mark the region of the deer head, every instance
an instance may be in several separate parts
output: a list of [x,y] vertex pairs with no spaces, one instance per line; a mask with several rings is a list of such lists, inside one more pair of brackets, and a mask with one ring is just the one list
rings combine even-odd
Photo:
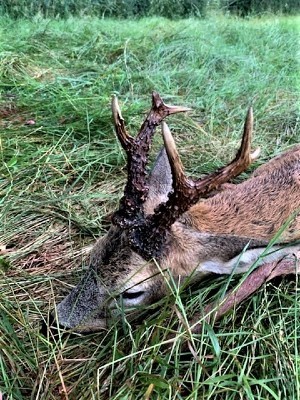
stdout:
[[[128,308],[151,303],[163,296],[166,290],[166,278],[163,272],[168,270],[174,278],[189,274],[203,258],[217,256],[222,246],[227,248],[225,257],[229,258],[242,250],[249,240],[235,237],[227,241],[220,235],[204,234],[193,229],[189,222],[185,220],[185,212],[201,198],[206,196],[221,185],[242,172],[257,157],[258,153],[249,154],[253,120],[251,108],[247,114],[241,146],[234,160],[227,165],[201,179],[196,180],[186,177],[173,138],[167,125],[162,120],[171,114],[188,111],[186,107],[167,106],[156,92],[152,94],[152,107],[135,139],[127,133],[116,96],[112,102],[112,109],[116,134],[127,155],[127,171],[128,177],[123,196],[120,201],[119,209],[113,214],[111,226],[106,235],[95,244],[90,256],[89,269],[81,281],[57,307],[57,316],[60,324],[68,328],[75,328],[81,331],[97,330],[105,325],[108,314],[114,314],[118,308],[118,303],[122,301],[122,308]],[[149,177],[146,168],[152,140],[156,128],[162,122],[164,147],[160,152]]]

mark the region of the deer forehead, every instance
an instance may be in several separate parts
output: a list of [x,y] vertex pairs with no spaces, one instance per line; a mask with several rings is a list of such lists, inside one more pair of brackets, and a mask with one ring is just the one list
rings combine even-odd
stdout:
[[107,234],[98,241],[93,248],[90,257],[90,264],[95,268],[100,283],[107,287],[113,288],[117,288],[121,287],[126,288],[142,281],[146,280],[156,273],[154,272],[155,266],[153,263],[149,262],[132,250],[129,244],[127,232],[115,226],[111,226]]

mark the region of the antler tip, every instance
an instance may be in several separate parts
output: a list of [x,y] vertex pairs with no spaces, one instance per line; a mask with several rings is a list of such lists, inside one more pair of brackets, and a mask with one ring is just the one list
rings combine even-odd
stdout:
[[[162,132],[163,136],[164,144],[170,164],[172,170],[175,175],[178,181],[179,177],[184,175],[183,171],[183,167],[179,156],[174,138],[166,122],[163,121],[161,126],[162,128]],[[173,178],[174,180],[174,175]]]
[[252,125],[253,125],[253,108],[254,107],[250,106],[247,113],[246,120],[246,121]]
[[112,98],[111,105],[113,117],[114,122],[116,126],[120,124],[120,121],[124,121],[118,101],[118,99],[116,95],[113,95]]
[[192,109],[188,107],[178,106],[168,106],[170,110],[170,114],[174,113],[183,112],[187,112],[192,110]]
[[253,130],[253,110],[251,105],[248,110],[244,124],[244,129],[242,143],[242,148],[241,146],[242,151],[245,151],[247,148],[249,153],[250,149],[250,144],[252,136]]
[[166,122],[164,121],[162,121],[161,124],[162,131],[164,142],[169,141],[169,139],[173,140],[173,138],[169,128]]
[[162,121],[161,128],[162,126],[162,131],[164,143],[169,158],[174,159],[174,155],[175,155],[177,151],[175,142],[171,132],[166,122]]
[[155,108],[159,108],[160,106],[164,104],[164,103],[161,97],[158,92],[154,91],[152,93],[152,104]]
[[258,148],[253,152],[250,154],[250,158],[251,162],[255,161],[260,155],[261,151],[261,148],[260,147],[256,147]]
[[118,103],[118,99],[116,95],[114,95],[116,94],[112,95],[111,105],[113,113],[118,112],[120,112],[119,104]]
[[191,111],[191,108],[180,106],[174,106],[166,104],[164,102],[158,92],[154,91],[152,93],[152,103],[154,107],[158,109],[160,107],[164,108],[167,112],[168,115],[177,113]]

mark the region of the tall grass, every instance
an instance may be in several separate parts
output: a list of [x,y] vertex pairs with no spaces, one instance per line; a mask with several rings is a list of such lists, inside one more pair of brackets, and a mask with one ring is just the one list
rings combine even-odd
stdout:
[[288,0],[290,1],[274,0],[221,0],[220,5],[223,9],[230,13],[238,15],[243,17],[255,14],[257,15],[267,13],[284,13],[288,14],[299,13],[300,9],[300,5],[298,0]]
[[45,18],[67,18],[73,16],[89,16],[123,18],[139,18],[147,16],[159,16],[173,19],[193,16],[202,17],[212,10],[242,16],[254,15],[268,13],[295,14],[300,11],[299,0],[189,0],[81,0],[2,0],[0,4],[0,14],[7,15],[13,18],[27,18],[31,19],[39,15]]
[[[139,21],[115,21],[92,18],[70,18],[64,21],[35,17],[32,21],[0,19],[0,114],[1,154],[0,181],[1,205],[0,250],[0,391],[10,399],[221,399],[295,399],[300,397],[299,350],[299,283],[293,279],[270,283],[213,327],[204,323],[202,332],[191,339],[197,357],[182,353],[181,346],[187,334],[174,312],[188,318],[213,299],[222,296],[226,287],[236,284],[239,278],[220,277],[207,279],[200,287],[193,287],[183,292],[175,290],[154,309],[144,313],[141,320],[131,323],[124,318],[104,332],[92,335],[45,337],[39,332],[40,323],[78,280],[91,244],[106,230],[105,216],[117,206],[125,178],[124,156],[114,136],[110,112],[110,99],[113,92],[118,95],[129,130],[136,133],[149,106],[151,90],[158,90],[167,103],[190,106],[193,110],[189,115],[174,117],[169,121],[187,171],[194,176],[210,171],[230,158],[237,146],[246,109],[253,103],[256,122],[254,144],[262,146],[262,156],[257,165],[299,141],[299,68],[297,60],[299,18],[264,18],[245,21],[220,17],[203,20],[168,21],[162,18],[152,18]],[[161,139],[157,134],[153,154],[158,149]],[[172,331],[177,339],[169,345],[169,336]]]
[[163,16],[169,18],[173,18],[195,16],[204,16],[208,4],[208,0],[125,0],[75,0],[20,0],[16,1],[6,0],[2,0],[0,6],[0,10],[4,14],[8,15],[13,18],[31,18],[38,14],[47,18],[67,18],[71,16],[91,16],[106,17],[129,18],[140,18],[146,16]]

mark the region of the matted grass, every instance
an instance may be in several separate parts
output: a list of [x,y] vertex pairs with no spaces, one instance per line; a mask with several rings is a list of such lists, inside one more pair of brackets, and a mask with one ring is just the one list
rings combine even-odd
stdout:
[[[244,278],[215,277],[207,279],[198,287],[171,293],[137,323],[129,323],[125,318],[104,332],[91,335],[44,337],[39,331],[40,323],[78,280],[83,273],[85,260],[94,239],[106,231],[106,216],[117,206],[125,179],[124,156],[114,136],[110,108],[111,94],[117,94],[128,126],[133,133],[137,131],[150,104],[151,90],[158,90],[167,103],[192,107],[191,113],[170,118],[169,122],[188,173],[198,176],[214,169],[230,158],[237,147],[246,110],[253,103],[255,118],[254,146],[262,146],[262,155],[256,166],[299,141],[299,67],[297,61],[299,50],[299,17],[290,17],[243,20],[214,17],[206,20],[170,21],[156,18],[137,21],[117,21],[86,19],[15,21],[1,18],[0,23],[0,82],[1,216],[0,239],[1,250],[0,333],[0,391],[13,399],[300,399],[299,312],[299,284],[296,278],[269,283],[215,325],[204,324],[202,333],[190,339],[196,356],[180,349],[188,333],[178,319],[178,314],[187,321],[210,301],[223,295],[225,290]],[[154,154],[161,142],[159,133],[155,139]],[[170,333],[178,338],[170,344]]]

